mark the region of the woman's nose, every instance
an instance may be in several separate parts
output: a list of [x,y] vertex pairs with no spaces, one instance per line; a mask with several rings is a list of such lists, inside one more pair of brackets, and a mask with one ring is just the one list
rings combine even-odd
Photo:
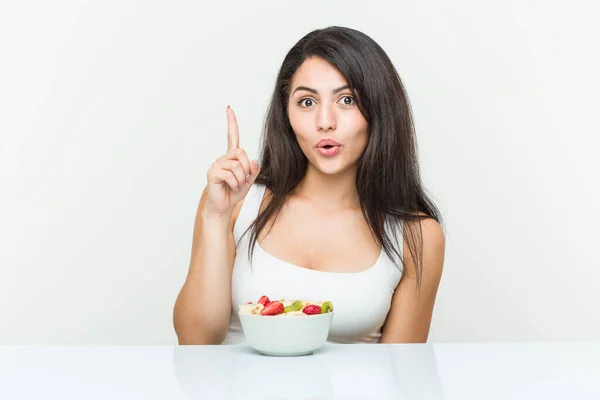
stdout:
[[335,112],[332,106],[326,105],[321,105],[318,110],[317,120],[318,130],[325,132],[331,130],[335,130],[336,126],[336,119]]

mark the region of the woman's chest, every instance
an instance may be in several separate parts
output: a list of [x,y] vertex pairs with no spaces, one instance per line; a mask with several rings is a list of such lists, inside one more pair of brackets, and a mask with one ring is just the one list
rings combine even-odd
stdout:
[[233,307],[252,301],[256,302],[262,295],[266,295],[271,299],[326,301],[332,301],[335,312],[330,334],[334,339],[346,341],[359,341],[377,334],[385,321],[390,308],[391,300],[400,275],[393,265],[388,264],[388,258],[380,258],[372,268],[364,272],[348,274],[313,271],[282,262],[274,258],[259,248],[254,254],[252,266],[247,264],[245,255],[236,258],[232,279]]
[[359,212],[344,212],[328,215],[324,212],[314,212],[298,207],[289,207],[282,212],[270,229],[264,229],[258,241],[260,247],[270,254],[279,259],[300,267],[320,271],[348,273],[361,272],[371,267],[380,256],[381,250],[374,239],[365,220]]

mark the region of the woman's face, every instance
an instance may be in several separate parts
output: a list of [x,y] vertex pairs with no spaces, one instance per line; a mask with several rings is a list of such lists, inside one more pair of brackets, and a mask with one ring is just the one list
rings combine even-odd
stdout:
[[337,69],[321,58],[313,57],[305,60],[293,76],[290,87],[290,95],[288,105],[288,114],[291,125],[300,146],[311,166],[326,174],[337,174],[355,167],[357,161],[367,145],[368,137],[368,126],[367,122],[359,110],[356,100],[347,86],[347,82]]

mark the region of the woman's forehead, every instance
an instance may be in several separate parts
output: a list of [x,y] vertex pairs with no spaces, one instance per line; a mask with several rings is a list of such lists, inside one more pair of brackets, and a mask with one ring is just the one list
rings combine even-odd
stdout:
[[293,76],[291,86],[292,91],[298,86],[305,86],[316,90],[322,94],[330,93],[334,90],[347,85],[345,77],[333,66],[322,58],[312,57],[304,61]]

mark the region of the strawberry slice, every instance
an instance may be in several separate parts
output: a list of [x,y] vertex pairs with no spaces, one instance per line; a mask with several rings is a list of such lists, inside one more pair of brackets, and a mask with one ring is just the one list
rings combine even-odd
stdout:
[[306,314],[309,315],[321,314],[321,306],[314,304],[308,304],[310,305],[306,305],[302,311]]
[[268,297],[264,295],[263,296],[262,295],[258,301],[258,304],[262,304],[263,306],[267,306],[266,305],[271,302],[270,301]]
[[278,301],[272,301],[266,306],[261,310],[261,315],[268,316],[276,315],[280,314],[284,312],[284,304]]

